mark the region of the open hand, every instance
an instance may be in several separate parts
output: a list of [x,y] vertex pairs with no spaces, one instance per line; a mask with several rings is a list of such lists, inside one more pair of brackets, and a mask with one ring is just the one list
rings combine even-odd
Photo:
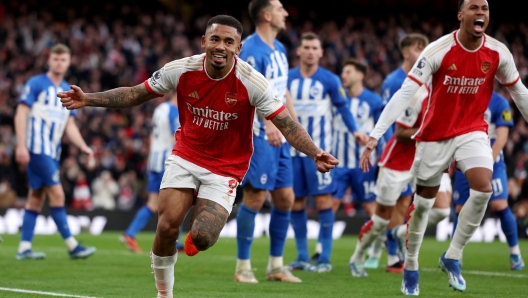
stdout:
[[360,159],[360,166],[362,169],[364,173],[369,172],[369,166],[373,165],[370,159],[371,154],[376,147],[378,143],[378,141],[374,138],[370,137],[367,143],[364,151]]
[[78,109],[83,107],[87,105],[86,104],[87,99],[85,94],[80,87],[79,87],[75,85],[70,85],[71,90],[57,93],[57,95],[60,99],[62,106],[66,107],[69,110]]
[[369,139],[369,138],[366,133],[361,132],[357,131],[355,132],[354,133],[354,137],[356,141],[357,142],[358,142],[360,146],[362,146],[366,145]]
[[331,171],[330,170],[335,168],[335,166],[339,164],[339,161],[333,156],[329,153],[322,150],[320,150],[318,154],[316,156],[315,161],[317,169],[319,172],[324,173]]
[[271,146],[276,147],[280,147],[282,144],[282,134],[278,128],[274,125],[270,123],[270,125],[265,125],[265,129],[268,142]]

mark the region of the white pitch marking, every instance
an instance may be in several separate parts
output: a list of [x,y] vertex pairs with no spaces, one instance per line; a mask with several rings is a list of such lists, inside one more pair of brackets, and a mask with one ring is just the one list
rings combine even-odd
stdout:
[[21,289],[0,287],[0,291],[5,291],[22,293],[35,294],[51,296],[60,297],[65,297],[84,298],[95,298],[97,297],[87,296],[83,296],[66,294],[50,292],[38,291]]
[[[528,278],[528,275],[518,274],[513,274],[497,272],[480,271],[472,270],[462,270],[461,272],[463,275],[468,274],[472,275],[493,276],[503,277],[522,278]],[[425,271],[429,272],[433,272],[442,271],[438,268],[421,268],[419,269]]]

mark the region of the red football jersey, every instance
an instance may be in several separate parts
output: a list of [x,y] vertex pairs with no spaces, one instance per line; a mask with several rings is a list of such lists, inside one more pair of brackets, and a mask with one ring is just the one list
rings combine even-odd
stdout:
[[[405,142],[398,142],[395,135],[393,135],[387,144],[383,152],[378,165],[397,171],[409,171],[411,168],[414,160],[416,148],[416,142],[413,140]],[[397,125],[407,128],[419,128],[422,123],[422,119],[424,112],[426,106],[422,104],[428,97],[426,86],[422,86],[414,96],[410,105],[405,112],[396,121]]]
[[464,48],[458,40],[458,30],[430,44],[423,52],[420,58],[409,73],[407,77],[421,85],[425,83],[429,86],[430,94],[424,116],[423,124],[414,138],[419,141],[439,141],[455,137],[470,132],[479,131],[488,132],[488,126],[484,118],[484,114],[488,106],[492,94],[495,77],[503,86],[512,86],[520,79],[512,55],[504,44],[486,35],[483,37],[482,44],[478,49],[471,51]]
[[235,62],[232,69],[223,79],[211,79],[205,69],[205,53],[173,61],[167,64],[161,69],[155,72],[149,80],[145,81],[145,85],[150,92],[159,96],[173,90],[177,91],[180,126],[175,135],[177,140],[172,153],[182,158],[221,176],[232,177],[241,182],[248,169],[251,156],[253,152],[252,127],[256,108],[260,114],[268,119],[273,118],[285,108],[280,100],[274,97],[267,80],[247,63],[235,57]]

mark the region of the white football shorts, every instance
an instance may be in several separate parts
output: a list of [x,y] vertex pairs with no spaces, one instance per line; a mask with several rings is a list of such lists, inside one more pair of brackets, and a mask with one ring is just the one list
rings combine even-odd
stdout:
[[472,132],[449,139],[435,142],[417,142],[415,158],[412,166],[411,171],[415,176],[418,185],[429,187],[439,186],[441,182],[442,176],[453,160],[457,161],[457,167],[463,172],[469,169],[477,167],[487,168],[493,171],[493,165],[492,152],[489,139],[487,133],[480,132]]
[[452,193],[452,185],[451,178],[448,173],[443,173],[439,189],[438,191],[441,192],[445,192]]
[[379,169],[375,192],[377,197],[376,198],[376,202],[382,205],[387,206],[395,206],[398,199],[401,193],[407,186],[409,182],[414,189],[414,178],[411,171],[398,171],[386,168],[382,166]]
[[197,190],[199,198],[210,200],[219,204],[223,207],[230,213],[235,199],[237,187],[239,183],[234,178],[217,175],[206,169],[198,166],[176,155],[170,155],[165,162],[165,170],[160,187],[160,189],[171,188],[189,188]]

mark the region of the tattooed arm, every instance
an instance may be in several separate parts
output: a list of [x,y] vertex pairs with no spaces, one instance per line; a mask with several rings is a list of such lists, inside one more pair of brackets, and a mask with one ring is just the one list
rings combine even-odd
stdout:
[[62,105],[70,110],[74,109],[78,109],[85,106],[90,106],[112,108],[125,108],[139,105],[149,100],[158,97],[147,90],[144,84],[140,84],[132,87],[122,87],[109,90],[104,92],[90,93],[85,93],[77,86],[71,85],[72,90],[64,92],[60,92],[56,95],[61,99]]
[[315,144],[308,133],[306,131],[298,122],[292,119],[287,109],[285,109],[272,119],[270,120],[282,133],[290,144],[299,151],[305,154],[314,160],[320,172],[327,172],[338,164],[338,161],[333,156],[319,148]]

